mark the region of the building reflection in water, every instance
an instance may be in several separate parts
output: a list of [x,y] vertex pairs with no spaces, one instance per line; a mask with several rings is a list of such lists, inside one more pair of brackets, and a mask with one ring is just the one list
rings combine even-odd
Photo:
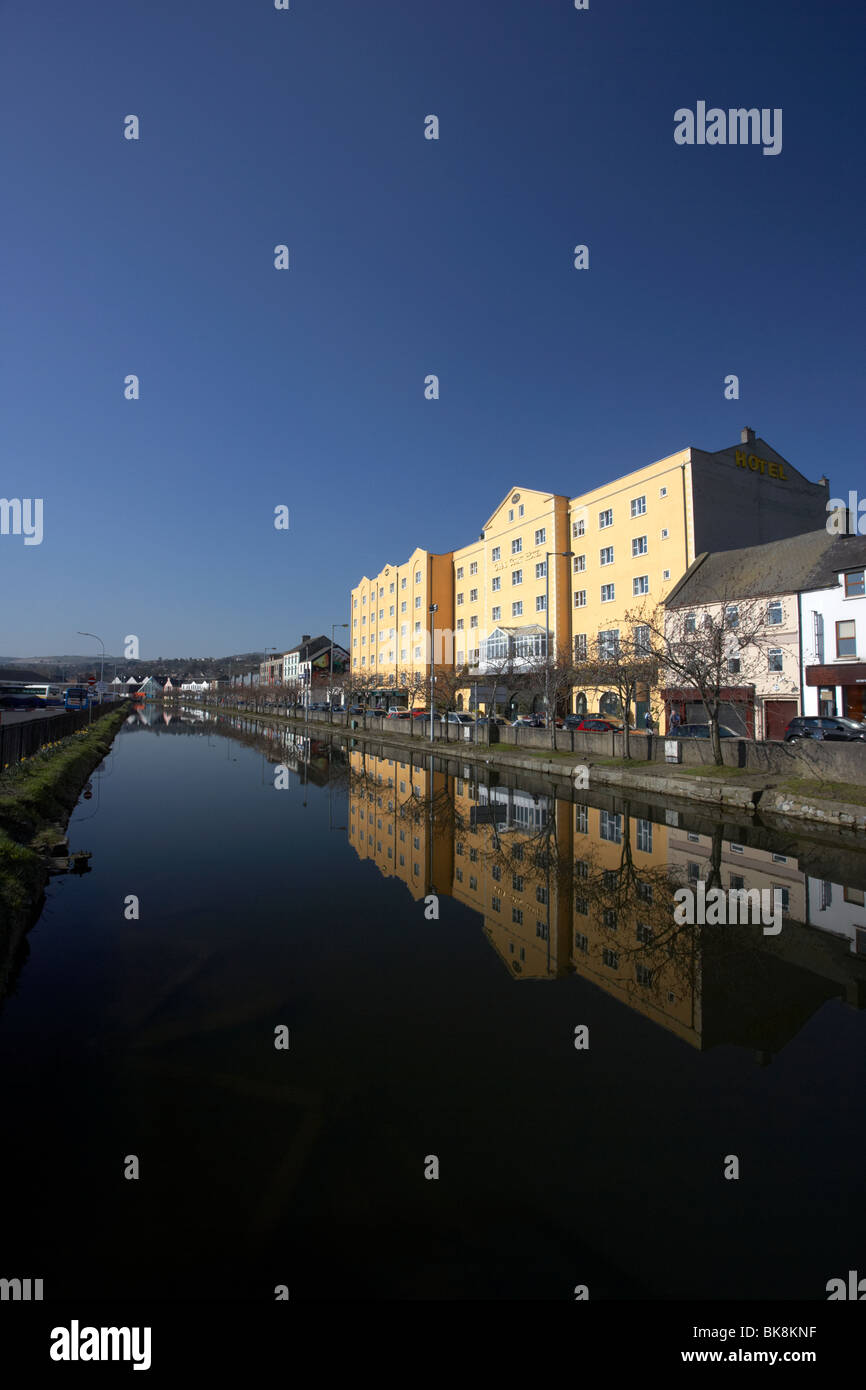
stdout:
[[[359,750],[349,751],[349,841],[360,858],[371,860],[383,875],[401,879],[416,902],[433,893],[454,898],[480,915],[486,937],[514,980],[550,980],[576,974],[699,1050],[727,1043],[752,1048],[759,1062],[768,1062],[828,999],[840,999],[859,1009],[866,999],[866,914],[863,888],[848,887],[804,871],[797,856],[775,851],[768,831],[740,832],[763,843],[747,844],[728,837],[734,828],[696,817],[700,830],[683,828],[684,813],[610,797],[607,806],[509,787],[478,782],[474,767],[464,766],[465,777],[453,776],[417,755],[405,762]],[[783,914],[781,933],[765,936],[761,925],[679,926],[674,919],[674,891],[701,881],[709,888],[779,891]]]

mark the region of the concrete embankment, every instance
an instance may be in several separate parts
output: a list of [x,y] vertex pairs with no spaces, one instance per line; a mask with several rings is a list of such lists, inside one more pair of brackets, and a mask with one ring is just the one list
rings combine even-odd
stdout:
[[62,838],[68,819],[88,778],[105,757],[129,710],[125,703],[100,718],[89,727],[42,749],[39,753],[10,769],[0,780],[0,998],[10,964],[22,938],[39,914],[49,873],[51,844]]
[[[411,737],[401,731],[399,721],[389,722],[379,729],[358,729],[330,723],[326,715],[310,715],[306,720],[293,716],[214,706],[219,713],[291,725],[314,737],[336,736],[354,741],[356,745],[387,745],[421,752],[426,748],[442,756],[491,767],[531,772],[586,788],[636,790],[651,798],[673,798],[753,815],[759,806],[762,816],[775,815],[824,827],[866,832],[866,800],[856,800],[863,790],[856,782],[837,782],[838,767],[859,774],[861,749],[849,750],[843,759],[838,746],[803,749],[789,745],[745,747],[753,766],[735,766],[726,754],[726,764],[718,769],[703,762],[706,748],[682,750],[689,755],[680,766],[648,760],[642,748],[640,759],[628,760],[584,748],[567,751],[535,748],[518,749],[509,744],[475,743],[469,740],[437,739],[430,743],[414,731]],[[820,761],[824,754],[830,761],[826,769]]]

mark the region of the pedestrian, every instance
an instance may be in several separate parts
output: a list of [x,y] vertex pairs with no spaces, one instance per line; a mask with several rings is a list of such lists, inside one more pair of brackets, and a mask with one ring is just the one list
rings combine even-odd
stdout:
[[680,726],[681,720],[678,710],[674,709],[671,715],[670,722],[670,727],[671,731],[676,732]]
[[650,710],[648,709],[645,715],[645,726],[647,733],[652,733],[654,726],[652,714]]

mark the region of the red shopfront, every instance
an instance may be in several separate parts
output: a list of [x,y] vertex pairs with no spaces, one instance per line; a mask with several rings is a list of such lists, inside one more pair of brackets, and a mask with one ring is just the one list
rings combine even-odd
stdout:
[[810,687],[817,687],[818,703],[818,713],[825,716],[842,715],[859,720],[866,720],[866,663],[851,663],[807,666],[805,672],[805,684]]

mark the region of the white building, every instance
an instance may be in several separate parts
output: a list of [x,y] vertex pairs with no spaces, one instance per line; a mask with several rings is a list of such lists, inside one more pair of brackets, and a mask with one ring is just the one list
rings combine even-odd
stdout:
[[860,720],[866,719],[866,536],[838,536],[827,554],[825,574],[818,575],[814,587],[801,594],[803,664],[804,668],[804,715],[846,716]]

